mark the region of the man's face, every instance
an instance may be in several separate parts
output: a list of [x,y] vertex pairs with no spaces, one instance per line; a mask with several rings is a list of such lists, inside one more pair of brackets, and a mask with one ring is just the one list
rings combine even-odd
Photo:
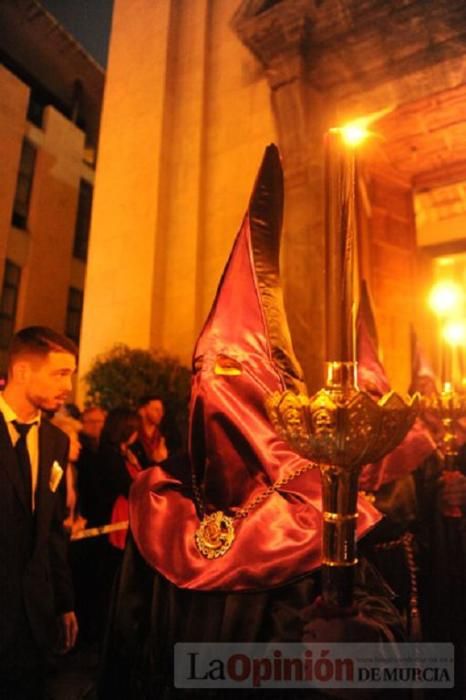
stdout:
[[99,439],[105,421],[106,413],[101,409],[97,408],[85,412],[82,419],[82,432],[91,438]]
[[159,425],[164,415],[164,407],[162,401],[155,398],[143,407],[143,414],[151,424],[155,425]]
[[56,352],[52,351],[44,358],[34,358],[24,361],[25,366],[22,374],[25,397],[34,408],[49,411],[54,411],[64,404],[72,389],[72,377],[76,369],[76,360],[72,354],[65,352]]

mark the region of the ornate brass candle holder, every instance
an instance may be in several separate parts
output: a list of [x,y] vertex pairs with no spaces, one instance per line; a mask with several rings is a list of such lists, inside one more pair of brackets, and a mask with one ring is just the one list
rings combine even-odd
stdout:
[[[444,382],[442,393],[423,396],[421,402],[421,411],[434,416],[442,424],[443,432],[440,442],[438,443],[443,459],[444,468],[447,474],[455,470],[455,462],[459,451],[459,447],[456,436],[455,429],[456,422],[461,418],[466,416],[466,395],[455,391],[455,390],[450,382]],[[461,517],[462,513],[461,508],[454,506],[443,512],[448,517]]]
[[322,481],[323,525],[323,594],[325,603],[345,607],[352,605],[352,595],[354,568],[357,562],[356,537],[358,479],[361,465],[379,460],[400,443],[412,425],[417,414],[419,400],[417,395],[406,401],[393,391],[376,401],[367,393],[358,389],[356,379],[356,362],[327,362],[327,379],[325,387],[311,397],[289,391],[272,394],[266,402],[267,412],[276,432],[304,457],[319,463]]
[[458,419],[466,415],[466,397],[456,392],[450,383],[446,382],[441,393],[422,397],[421,404],[421,410],[428,412],[436,417],[441,423],[444,430],[440,445],[439,445],[445,458],[445,467],[449,469],[453,468],[453,463],[458,453],[458,445],[455,433],[455,425]]

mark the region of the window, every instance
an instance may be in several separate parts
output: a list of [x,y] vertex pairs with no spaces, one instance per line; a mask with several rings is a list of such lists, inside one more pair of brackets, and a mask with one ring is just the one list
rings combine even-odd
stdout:
[[75,258],[86,261],[87,257],[89,233],[91,212],[93,192],[93,186],[84,180],[80,180],[80,185],[78,205],[75,229],[75,234],[73,254]]
[[0,348],[7,349],[14,333],[18,295],[19,291],[21,274],[21,268],[17,265],[7,259],[5,263],[3,286],[0,301]]
[[48,103],[47,99],[43,93],[36,89],[32,88],[30,94],[27,115],[27,120],[41,129],[43,126],[44,109]]
[[76,343],[79,344],[83,304],[83,291],[74,287],[70,287],[69,289],[67,310],[66,325],[66,335]]
[[36,155],[36,149],[29,141],[25,139],[22,146],[18,176],[12,216],[12,224],[17,227],[22,229],[26,229],[32,185]]

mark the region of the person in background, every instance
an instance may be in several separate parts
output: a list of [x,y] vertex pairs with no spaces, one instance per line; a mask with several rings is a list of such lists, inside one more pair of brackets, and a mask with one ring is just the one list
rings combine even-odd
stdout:
[[[102,576],[105,576],[108,553],[108,543],[105,537],[99,536],[72,542],[70,550],[77,601],[77,608],[80,624],[80,646],[91,648],[99,644],[102,633],[102,610],[106,604],[107,589],[102,586]],[[76,463],[76,482],[79,514],[90,528],[106,524],[107,513],[102,493],[102,484],[103,476],[98,453],[100,436],[105,420],[106,412],[98,406],[91,406],[83,409],[79,432],[80,453]]]
[[72,418],[77,421],[81,421],[81,412],[78,406],[74,403],[66,403],[63,408],[58,411],[57,414],[68,416]]
[[76,466],[81,450],[81,444],[79,440],[79,432],[81,429],[81,423],[70,416],[66,416],[58,413],[53,417],[51,422],[63,431],[68,436],[70,443],[70,451],[68,457],[68,468],[66,471],[66,505],[68,512],[67,516],[64,522],[65,527],[72,534],[78,530],[82,530],[86,525],[86,519],[82,517],[79,511],[79,492],[77,487],[76,470]]
[[98,406],[91,406],[83,409],[79,437],[81,445],[80,455],[76,465],[77,479],[77,488],[79,496],[79,509],[82,516],[87,520],[88,526],[92,527],[105,524],[105,516],[100,498],[100,484],[101,478],[98,454],[100,436],[105,422],[106,414],[105,410]]
[[[445,471],[442,449],[444,427],[436,412],[431,410],[429,399],[436,400],[439,394],[434,374],[413,332],[412,337],[413,354],[412,375],[409,393],[419,392],[427,401],[422,406],[421,414],[405,438],[391,453],[375,464],[363,466],[359,479],[359,485],[373,501],[375,506],[386,516],[383,524],[366,538],[367,552],[396,595],[396,604],[406,620],[411,640],[434,642],[453,642],[456,648],[455,672],[457,686],[465,669],[461,650],[464,644],[465,617],[464,604],[466,575],[464,534],[461,517],[449,517],[466,502],[465,477],[458,471]],[[367,288],[363,282],[357,321],[358,385],[378,400],[391,389],[379,354],[376,324]],[[446,696],[453,698],[461,697],[453,689]],[[437,688],[432,696],[438,700],[443,696]]]
[[[98,565],[98,553],[99,543],[91,540],[81,540],[70,543],[69,554],[76,599],[76,612],[80,627],[78,646],[81,647],[95,640],[96,635],[95,628],[95,619],[97,614],[94,597],[97,580],[96,573]],[[67,516],[64,522],[64,526],[69,532],[71,536],[86,527],[86,519],[80,514],[80,494],[77,485],[77,473],[76,466],[82,448],[79,437],[82,428],[82,424],[68,415],[57,413],[51,422],[66,434],[70,441],[68,468],[66,473],[67,479]]]
[[138,413],[140,417],[140,425],[138,437],[132,446],[132,450],[143,468],[162,462],[168,457],[168,452],[164,436],[161,431],[161,424],[165,414],[165,408],[162,399],[157,394],[143,396],[139,403]]
[[70,443],[68,462],[68,467],[66,473],[67,499],[66,498],[67,512],[67,516],[64,522],[65,528],[69,530],[71,534],[85,527],[87,521],[79,514],[78,501],[79,499],[76,480],[76,466],[81,450],[81,444],[79,438],[79,432],[81,429],[81,423],[70,416],[56,414],[51,422],[68,436]]
[[[102,433],[99,454],[104,477],[105,501],[107,505],[107,522],[120,522],[128,520],[128,499],[130,486],[142,468],[135,455],[129,447],[137,441],[140,425],[140,420],[138,414],[130,409],[122,408],[113,409],[108,415]],[[109,535],[109,540],[112,545],[121,551],[124,547],[126,536],[126,531],[117,531]]]
[[71,340],[46,327],[32,326],[21,330],[13,337],[8,356],[8,382],[0,398],[0,557],[2,564],[0,568],[0,697],[12,700],[39,700],[44,697],[47,656],[56,643],[56,623],[58,618],[62,651],[69,651],[75,644],[78,628],[74,607],[74,596],[67,556],[67,535],[63,526],[66,506],[66,479],[64,475],[68,460],[69,439],[61,431],[44,418],[43,412],[57,411],[64,403],[72,388],[72,377],[76,368],[77,348]]
[[115,408],[108,413],[101,435],[98,457],[102,474],[100,485],[103,492],[102,500],[105,504],[105,523],[110,522],[113,506],[119,495],[127,496],[133,479],[127,467],[127,463],[131,463],[135,459],[129,448],[137,439],[139,432],[140,420],[137,412],[126,408]]
[[104,409],[98,406],[89,406],[83,410],[81,418],[82,427],[80,437],[83,446],[88,447],[92,449],[97,450],[100,437],[105,421],[107,413]]
[[[102,508],[103,523],[114,523],[128,520],[128,497],[130,488],[134,478],[141,469],[140,465],[130,447],[137,439],[140,426],[140,419],[136,411],[125,408],[115,408],[108,413],[101,435],[98,456],[100,479],[100,493],[99,497]],[[102,634],[114,579],[120,565],[127,532],[125,528],[123,531],[117,531],[104,538],[98,538],[101,547],[100,560],[99,594],[101,602],[100,622],[100,630]]]

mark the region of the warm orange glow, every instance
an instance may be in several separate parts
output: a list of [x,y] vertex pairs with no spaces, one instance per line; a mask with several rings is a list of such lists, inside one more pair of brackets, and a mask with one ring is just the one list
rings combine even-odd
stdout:
[[464,320],[455,320],[447,323],[444,327],[442,334],[445,340],[448,344],[452,346],[456,346],[465,344],[466,338],[466,325]]
[[439,316],[447,316],[456,313],[460,308],[463,297],[462,291],[458,284],[451,281],[444,281],[436,284],[432,289],[429,296],[429,304],[435,313]]
[[368,128],[378,120],[393,110],[395,106],[390,106],[383,109],[360,118],[354,120],[339,128],[331,129],[331,131],[340,131],[346,144],[352,147],[358,146],[361,142],[369,136],[373,136],[375,134]]
[[353,147],[356,146],[364,140],[370,133],[362,127],[355,123],[356,124],[349,124],[341,128],[341,132],[344,140],[346,144]]
[[366,129],[362,119],[349,123],[341,127],[329,129],[332,132],[339,132],[342,136],[344,143],[351,147],[355,147],[358,145],[372,133]]

